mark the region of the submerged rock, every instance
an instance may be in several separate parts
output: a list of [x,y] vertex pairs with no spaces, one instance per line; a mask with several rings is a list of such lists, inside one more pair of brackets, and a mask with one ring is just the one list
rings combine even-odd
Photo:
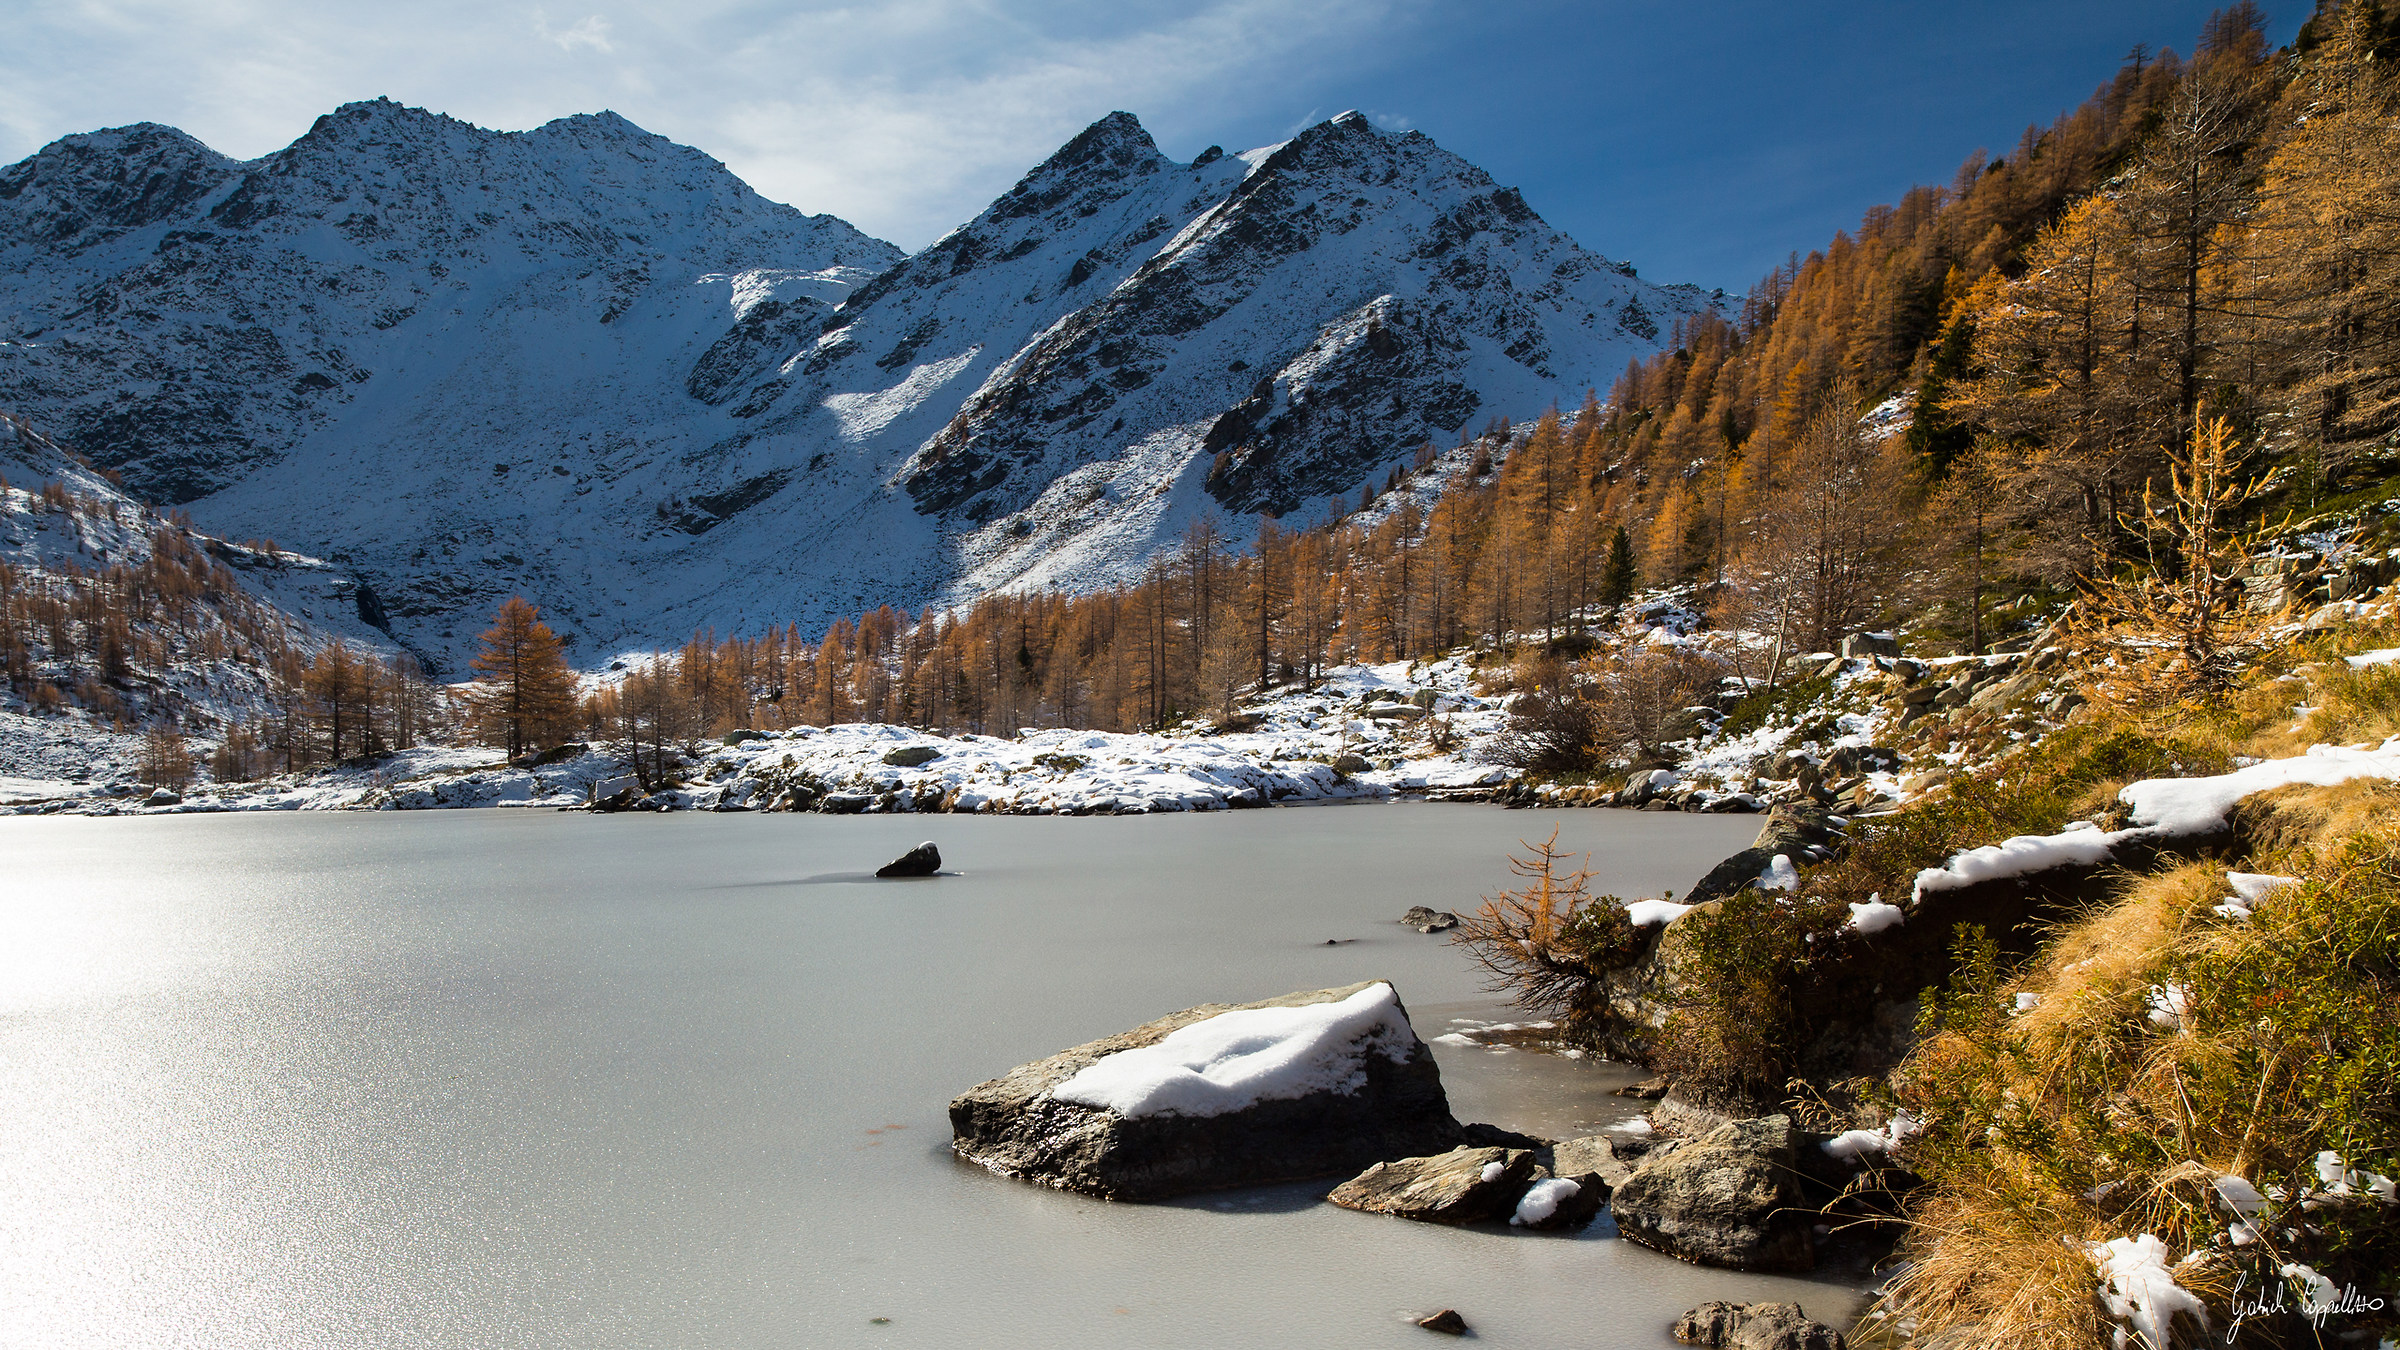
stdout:
[[1452,912],[1435,910],[1425,906],[1415,906],[1408,910],[1398,922],[1427,934],[1449,930],[1457,927],[1459,922],[1458,916]]
[[899,858],[879,869],[875,875],[880,878],[931,877],[940,870],[941,856],[934,842],[926,841],[913,848]]
[[1788,1115],[1732,1122],[1673,1152],[1647,1160],[1615,1191],[1614,1208],[1619,1230],[1628,1239],[1695,1263],[1741,1270],[1796,1271],[1814,1267],[1814,1211],[1804,1207],[1796,1151],[1801,1138]]
[[1808,1318],[1801,1306],[1795,1303],[1763,1303],[1741,1304],[1713,1301],[1686,1312],[1673,1327],[1672,1335],[1686,1343],[1723,1350],[1846,1350],[1843,1334]]
[[959,1095],[950,1106],[956,1152],[1004,1176],[1112,1199],[1153,1200],[1204,1190],[1351,1174],[1377,1161],[1439,1153],[1460,1142],[1431,1052],[1416,1036],[1390,983],[1368,982],[1235,1006],[1205,1004],[1025,1065]]
[[1537,1178],[1534,1154],[1528,1150],[1463,1146],[1442,1154],[1378,1162],[1331,1192],[1326,1199],[1340,1207],[1427,1222],[1461,1224],[1492,1221],[1507,1217]]
[[1445,1308],[1418,1320],[1415,1325],[1428,1330],[1455,1336],[1464,1336],[1469,1328],[1463,1317],[1454,1310]]

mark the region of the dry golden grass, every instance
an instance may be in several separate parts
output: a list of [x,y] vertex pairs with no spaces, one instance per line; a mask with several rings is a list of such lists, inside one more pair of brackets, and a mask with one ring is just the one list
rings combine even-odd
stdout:
[[[2222,1174],[2259,1186],[2306,1184],[2314,1151],[2341,1142],[2388,1159],[2400,1145],[2400,1128],[2376,1073],[2394,1054],[2393,932],[2400,918],[2400,783],[2364,779],[2330,787],[2291,787],[2248,799],[2237,819],[2249,850],[2239,870],[2299,876],[2310,884],[2238,921],[2213,912],[2230,894],[2223,862],[2194,862],[2119,880],[2111,897],[2057,926],[2035,958],[2016,971],[1975,970],[1942,1004],[1942,1020],[1893,1079],[1903,1098],[1937,1121],[1917,1157],[1933,1184],[1912,1203],[1905,1268],[1862,1329],[1875,1343],[1961,1350],[2103,1350],[2120,1330],[2100,1305],[2090,1243],[2153,1233],[2180,1259],[2176,1281],[2220,1310],[2233,1298],[2236,1259],[2389,1260],[2390,1235],[2283,1252],[2284,1227],[2239,1250],[2223,1246],[2229,1215],[2213,1184]],[[2125,689],[2086,716],[2084,763],[2110,772],[2064,799],[2073,816],[2120,826],[2123,779],[2157,775],[2166,765],[2092,758],[2116,739],[2161,748],[2187,775],[2220,772],[2239,757],[2290,758],[2317,744],[2378,743],[2400,733],[2400,664],[2352,668],[2344,656],[2400,645],[2400,621],[2389,608],[2339,630],[2257,653],[2235,687],[2172,704]],[[2194,1013],[2177,1026],[2152,1019],[2154,995],[2172,985],[2188,988]],[[2178,1345],[2220,1342],[2186,1318],[2174,1330]],[[2126,686],[2141,678],[2122,664],[2104,676]]]
[[[1975,1020],[1975,1002],[1950,1005],[1950,1024],[1921,1044],[1902,1073],[1903,1092],[1956,1116],[1929,1195],[1916,1206],[1903,1254],[1912,1264],[1881,1302],[1885,1328],[1905,1324],[1913,1334],[1893,1341],[1955,1350],[2102,1350],[2117,1330],[2098,1305],[2090,1243],[2154,1233],[2180,1258],[2176,1281],[2220,1309],[2234,1296],[2235,1260],[2219,1243],[2228,1216],[2212,1185],[2219,1175],[2240,1176],[2264,1189],[2294,1176],[2339,1127],[2332,1110],[2312,1093],[2311,1038],[2278,1015],[2206,1018],[2175,1028],[2151,1020],[2152,992],[2198,971],[2251,969],[2265,961],[2356,961],[2317,929],[2326,910],[2266,902],[2249,921],[2225,921],[2212,910],[2230,895],[2221,863],[2191,863],[2122,882],[2115,897],[2060,926],[2033,962],[1980,997],[2010,1012]],[[2243,869],[2298,875],[2320,886],[2389,887],[2400,784],[2360,780],[2330,788],[2290,788],[2250,802],[2244,822],[2257,847]],[[2188,1320],[2175,1329],[2178,1345],[2208,1340]],[[1981,1139],[1957,1128],[1962,1119],[1992,1121]],[[2017,993],[2037,995],[2033,1006],[2016,1008]],[[2269,1256],[2273,1238],[2248,1253]]]
[[2082,1245],[2104,1234],[2097,1211],[2035,1177],[2023,1176],[2018,1187],[1967,1194],[1948,1191],[1917,1207],[1912,1219],[1911,1266],[1886,1292],[1883,1305],[1898,1317],[1909,1342],[1961,1350],[1974,1347],[2022,1347],[2026,1350],[2107,1350],[2112,1329],[2095,1298],[2094,1268]]

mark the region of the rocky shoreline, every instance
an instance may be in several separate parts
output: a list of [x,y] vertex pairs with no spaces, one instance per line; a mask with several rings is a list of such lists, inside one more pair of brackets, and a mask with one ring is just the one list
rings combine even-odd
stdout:
[[[1705,1113],[1656,1109],[1638,1131],[1555,1140],[1453,1118],[1433,1059],[1389,982],[1376,981],[1233,1006],[1204,1004],[1027,1064],[964,1092],[949,1107],[958,1157],[1015,1180],[1116,1201],[1159,1201],[1197,1192],[1319,1178],[1335,1182],[1322,1199],[1360,1214],[1478,1229],[1495,1235],[1579,1228],[1611,1213],[1620,1237],[1682,1261],[1735,1272],[1804,1272],[1839,1244],[1856,1261],[1861,1240],[1822,1221],[1837,1213],[1846,1231],[1879,1217],[1848,1197],[1894,1185],[1878,1150],[1858,1146],[1857,1136],[1809,1133],[1786,1114],[1716,1123]],[[1842,1333],[1806,1317],[1797,1305],[1715,1303],[1690,1310],[1672,1330],[1689,1343],[1760,1350],[1840,1350]],[[1471,1324],[1456,1308],[1417,1319],[1426,1329],[1463,1335]],[[1676,1123],[1698,1121],[1704,1128],[1679,1134]]]

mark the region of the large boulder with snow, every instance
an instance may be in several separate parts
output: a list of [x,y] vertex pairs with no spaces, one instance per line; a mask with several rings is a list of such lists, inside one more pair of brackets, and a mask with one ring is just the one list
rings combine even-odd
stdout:
[[1354,1174],[1373,1162],[1445,1152],[1464,1138],[1449,1108],[1431,1052],[1415,1034],[1393,986],[1381,981],[1293,994],[1248,1005],[1202,1005],[1028,1064],[961,1094],[949,1107],[957,1153],[1002,1175],[1112,1199],[1153,1200],[1210,1189]]
[[1814,1267],[1813,1229],[1817,1215],[1805,1205],[1797,1150],[1805,1141],[1787,1116],[1778,1116],[1729,1123],[1687,1146],[1644,1163],[1614,1193],[1613,1206],[1620,1233],[1628,1239],[1696,1263],[1741,1270],[1796,1271]]

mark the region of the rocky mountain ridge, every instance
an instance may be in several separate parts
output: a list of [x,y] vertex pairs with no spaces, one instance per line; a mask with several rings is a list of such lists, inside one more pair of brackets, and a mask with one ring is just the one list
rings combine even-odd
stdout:
[[1711,297],[1648,284],[1548,228],[1517,195],[1416,132],[1393,136],[1348,113],[1273,147],[1173,162],[1128,113],[1101,118],[972,220],[913,257],[827,217],[765,202],[716,161],[604,113],[501,134],[381,100],[345,106],[275,155],[236,163],[172,128],[144,125],[65,138],[0,173],[0,403],[32,417],[153,500],[181,503],[216,534],[271,536],[337,562],[372,587],[396,638],[453,665],[497,599],[522,591],[562,622],[583,662],[708,626],[813,625],[878,603],[948,603],[1004,585],[1090,588],[1130,576],[1200,514],[1309,516],[1432,440],[1448,446],[1471,420],[1577,401]]

